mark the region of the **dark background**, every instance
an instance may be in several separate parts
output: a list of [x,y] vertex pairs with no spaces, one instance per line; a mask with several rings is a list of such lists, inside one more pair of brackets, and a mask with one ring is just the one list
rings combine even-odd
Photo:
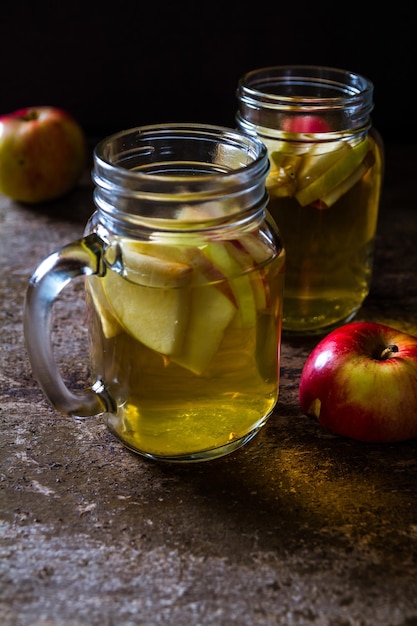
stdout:
[[356,2],[251,2],[249,6],[236,2],[147,2],[118,0],[110,3],[92,2],[19,2],[15,0],[4,0],[0,9],[0,114],[31,105],[56,105],[67,109],[77,117],[90,137],[97,138],[124,128],[151,123],[189,121],[233,126],[236,107],[235,90],[239,77],[247,71],[262,66],[296,63],[329,65],[362,73],[372,80],[375,88],[373,122],[387,142],[416,143],[416,107],[414,98],[417,52],[416,2],[410,0],[406,3]]

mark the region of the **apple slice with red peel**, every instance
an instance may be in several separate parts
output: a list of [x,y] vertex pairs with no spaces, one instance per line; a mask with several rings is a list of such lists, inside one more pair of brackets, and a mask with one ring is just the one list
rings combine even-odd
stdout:
[[287,117],[283,124],[283,129],[285,132],[309,134],[322,133],[326,133],[332,130],[328,122],[318,115],[304,114],[295,116]]
[[308,357],[302,371],[299,388],[300,405],[303,412],[316,418],[322,426],[335,433],[361,441],[378,443],[403,441],[417,437],[417,337],[383,324],[372,322],[352,322],[335,329],[319,342]]
[[[217,351],[223,337],[225,329],[236,314],[236,306],[233,298],[208,281],[205,271],[209,261],[199,249],[120,240],[117,245],[122,257],[123,275],[109,269],[103,279],[105,302],[109,304],[123,327],[135,338],[151,349],[167,356],[173,361],[198,374],[203,374]],[[187,260],[193,261],[195,265],[183,263]],[[224,275],[222,281],[218,284],[224,284]]]
[[242,267],[229,251],[228,242],[209,242],[204,248],[204,253],[210,260],[227,278],[237,303],[237,315],[236,324],[242,327],[253,327],[256,323],[256,308],[255,299],[251,283],[250,278],[242,273]]
[[[188,263],[198,270],[211,282],[230,299],[234,306],[238,306],[238,300],[236,294],[236,288],[240,290],[237,284],[233,290],[230,279],[243,273],[248,273],[254,292],[255,299],[260,303],[257,309],[264,309],[268,300],[268,288],[264,280],[265,273],[263,269],[256,266],[268,263],[271,255],[269,242],[264,242],[257,234],[249,233],[238,238],[228,241],[216,242],[199,246],[162,245],[158,243],[136,243],[141,251],[158,255],[165,259],[174,259],[179,262]],[[195,216],[194,210],[184,213],[189,217]],[[238,261],[238,267],[234,261]]]
[[155,351],[163,353],[177,363],[198,374],[203,373],[214,356],[222,340],[225,330],[230,323],[246,328],[256,326],[257,310],[268,308],[268,284],[250,251],[265,263],[267,257],[265,246],[248,235],[244,245],[227,242],[211,242],[202,244],[202,248],[152,242],[131,242],[127,240],[120,240],[112,253],[107,257],[121,267],[122,275],[110,269],[103,279],[104,293],[122,326],[134,337]]
[[[133,262],[132,269],[134,269],[136,256],[146,255],[151,258],[162,262],[160,267],[164,267],[166,263],[171,264],[181,264],[190,269],[196,269],[204,275],[208,282],[212,283],[230,299],[234,306],[236,306],[236,300],[228,282],[227,278],[210,260],[199,247],[193,246],[174,244],[171,238],[171,243],[167,244],[165,236],[162,241],[138,242],[140,241],[126,241],[123,245],[125,261],[125,267],[129,268],[126,263],[130,263],[129,258],[132,258]],[[193,284],[200,281],[199,274],[194,273],[191,282]]]
[[172,255],[170,259],[168,256],[161,258],[161,254],[155,255],[151,255],[146,252],[141,252],[136,242],[125,241],[123,245],[123,260],[124,274],[128,275],[130,281],[141,285],[159,288],[169,287],[170,288],[180,288],[191,283],[193,268],[191,265],[179,260]]
[[[269,285],[266,278],[266,272],[262,266],[257,267],[258,262],[255,258],[255,255],[250,253],[256,249],[256,253],[260,257],[262,252],[262,260],[261,263],[266,261],[265,248],[261,243],[257,241],[253,235],[248,235],[240,239],[228,242],[228,251],[239,264],[242,272],[249,272],[248,274],[254,297],[256,311],[264,311],[268,309],[271,303]],[[262,251],[258,248],[258,243],[260,248],[262,247]]]

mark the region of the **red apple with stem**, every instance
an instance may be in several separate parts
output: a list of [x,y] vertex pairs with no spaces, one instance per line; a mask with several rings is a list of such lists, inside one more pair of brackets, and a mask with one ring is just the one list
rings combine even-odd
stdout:
[[22,109],[0,117],[0,192],[16,201],[34,204],[56,199],[71,190],[79,179],[87,163],[87,151],[84,133],[79,123],[68,112],[56,107],[41,106]]
[[318,343],[307,359],[300,378],[299,393],[300,407],[304,413],[316,417],[321,425],[335,433],[365,442],[388,442],[403,441],[417,437],[417,337],[385,325],[374,322],[354,322],[343,325],[331,332]]

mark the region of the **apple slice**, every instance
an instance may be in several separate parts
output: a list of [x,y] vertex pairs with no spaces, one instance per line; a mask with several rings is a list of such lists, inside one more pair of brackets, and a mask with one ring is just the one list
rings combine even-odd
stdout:
[[98,315],[100,319],[103,331],[105,337],[109,339],[119,334],[122,330],[122,328],[115,318],[111,306],[108,302],[102,286],[102,279],[96,276],[91,276],[86,279],[86,289],[90,295]]
[[369,141],[366,139],[353,147],[346,143],[338,151],[319,155],[314,155],[311,159],[307,159],[300,170],[298,180],[298,190],[295,195],[301,206],[306,206],[317,200],[320,200],[325,195],[348,178],[358,167],[365,157],[369,149]]
[[251,327],[255,325],[256,321],[256,310],[255,299],[250,279],[247,275],[243,275],[241,266],[228,251],[227,242],[210,242],[204,247],[204,252],[211,261],[215,267],[219,269],[228,279],[229,284],[236,300],[238,311],[238,316],[237,323],[242,327]]
[[236,308],[227,296],[214,286],[206,283],[205,278],[202,277],[202,288],[196,287],[192,289],[192,297],[186,337],[181,353],[172,355],[171,360],[176,363],[199,375],[203,374],[210,364],[218,350],[224,335],[225,330],[236,314]]
[[217,351],[224,335],[224,331],[236,314],[237,307],[235,297],[225,276],[198,247],[174,245],[162,245],[158,243],[141,243],[135,242],[129,250],[138,249],[159,255],[159,264],[183,265],[188,262],[193,269],[192,279],[189,284],[190,299],[187,310],[187,322],[181,346],[169,353],[172,361],[199,375],[206,370]]
[[[255,240],[252,234],[238,240],[233,240],[228,243],[228,250],[235,260],[237,260],[241,268],[241,271],[249,271],[248,276],[253,292],[256,311],[264,311],[270,306],[270,293],[265,271],[263,267],[257,267],[257,263],[248,248],[253,244],[248,244],[249,247],[245,247],[245,242]],[[265,249],[262,245],[264,257],[265,255]]]
[[351,147],[347,142],[342,142],[336,143],[332,142],[324,147],[318,144],[313,145],[309,150],[302,155],[302,161],[297,173],[297,186],[298,190],[303,189],[311,184],[345,156],[350,153]]
[[[128,255],[144,254],[166,262],[179,263],[198,270],[205,276],[208,282],[212,283],[229,298],[236,308],[237,305],[235,297],[226,277],[220,269],[216,267],[197,245],[194,246],[174,244],[171,237],[169,246],[164,242],[168,241],[164,235],[162,241],[138,242],[129,242],[124,245],[124,252],[128,251]],[[193,276],[190,284],[194,284],[200,282],[200,274],[196,271]]]
[[270,156],[274,169],[278,169],[283,171],[288,180],[295,180],[297,173],[301,166],[303,161],[303,154],[290,153],[276,150],[271,152]]
[[126,329],[128,333],[151,349],[166,355],[170,355],[181,350],[182,344],[188,321],[189,307],[189,289],[157,288],[131,283],[122,276],[113,271],[109,271],[104,278],[105,291],[121,324]]
[[193,268],[189,265],[163,259],[138,252],[136,242],[123,241],[119,243],[122,253],[124,276],[112,270],[108,271],[103,279],[104,292],[122,326],[134,337],[151,349],[166,355],[173,354],[181,349],[187,325],[190,306],[190,292],[189,288],[193,275]]
[[192,278],[193,269],[191,265],[185,263],[175,258],[173,252],[171,257],[161,258],[161,246],[155,249],[156,254],[152,255],[142,252],[136,242],[124,241],[122,248],[124,274],[127,275],[132,282],[147,286],[159,288],[169,287],[170,288],[180,288],[189,284]]
[[359,181],[372,166],[375,161],[375,156],[373,151],[369,150],[364,159],[356,169],[352,173],[352,174],[341,183],[331,190],[327,195],[323,195],[321,199],[322,204],[327,208],[329,208],[341,197]]
[[271,171],[267,178],[266,182],[266,186],[270,196],[282,198],[289,197],[293,197],[295,193],[296,189],[296,180],[290,180],[278,170],[271,170]]
[[264,264],[270,260],[271,256],[271,249],[269,240],[263,239],[261,234],[248,233],[250,234],[242,235],[239,239],[239,244],[247,250],[256,265]]
[[302,162],[302,157],[301,155],[273,150],[270,155],[271,163],[272,167],[266,181],[266,185],[269,192],[276,197],[292,197],[296,191],[297,181],[296,176]]
[[304,114],[303,115],[289,116],[284,120],[283,127],[284,130],[289,133],[302,133],[306,134],[327,133],[331,131],[331,128],[327,121],[318,115]]

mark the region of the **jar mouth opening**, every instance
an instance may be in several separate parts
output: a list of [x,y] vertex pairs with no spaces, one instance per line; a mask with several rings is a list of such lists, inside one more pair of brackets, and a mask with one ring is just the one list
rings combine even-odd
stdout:
[[339,105],[343,107],[352,106],[357,102],[368,103],[372,108],[373,85],[371,81],[362,75],[346,70],[331,67],[307,65],[282,65],[260,68],[246,73],[240,80],[238,86],[238,97],[247,101],[252,100],[262,102],[263,107],[268,105],[290,110],[297,106],[309,107],[313,110],[328,109]]
[[137,188],[162,189],[167,185],[176,186],[179,190],[185,186],[196,189],[201,185],[213,184],[217,181],[256,175],[264,170],[268,159],[266,147],[259,140],[229,128],[211,125],[185,123],[183,124],[159,124],[137,127],[122,131],[105,138],[98,143],[94,151],[94,179],[97,185],[105,184],[108,178],[114,182],[123,180],[124,187]]
[[102,140],[95,148],[92,177],[95,184],[94,198],[97,207],[107,214],[122,215],[124,219],[171,220],[192,214],[195,221],[224,220],[245,212],[256,213],[266,206],[266,178],[270,167],[267,149],[263,142],[240,131],[220,126],[184,123],[180,124],[159,124],[134,128],[117,133]]

